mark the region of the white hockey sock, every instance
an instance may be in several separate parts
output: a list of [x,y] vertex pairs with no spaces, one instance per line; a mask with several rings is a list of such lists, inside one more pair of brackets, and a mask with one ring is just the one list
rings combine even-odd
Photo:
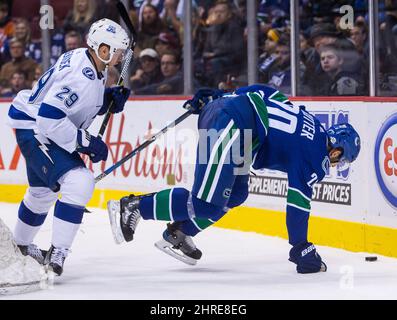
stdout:
[[28,245],[32,243],[41,226],[31,226],[25,223],[18,218],[14,231],[14,241],[15,241],[17,245]]
[[53,226],[52,241],[52,245],[57,248],[64,248],[69,249],[72,245],[74,239],[80,226],[83,217],[84,209],[83,207],[78,206],[70,204],[64,203],[58,200],[55,206],[54,215]]
[[67,249],[71,248],[74,239],[81,224],[76,224],[65,221],[58,218],[54,216],[53,224],[52,241],[52,245],[57,248],[65,248]]
[[31,210],[25,205],[24,201],[22,201],[19,208],[18,215],[18,219],[15,227],[14,234],[14,238],[15,242],[19,245],[28,245],[32,243],[34,238],[40,229],[41,226],[44,222],[47,215],[46,213],[39,214],[35,213]]

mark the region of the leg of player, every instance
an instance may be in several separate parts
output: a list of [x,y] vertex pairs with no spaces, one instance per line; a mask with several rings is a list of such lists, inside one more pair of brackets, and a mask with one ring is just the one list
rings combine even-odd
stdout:
[[[226,213],[225,208],[228,202],[236,178],[234,171],[236,166],[232,159],[232,146],[241,144],[239,131],[227,114],[219,114],[215,117],[201,117],[201,122],[198,129],[212,129],[212,133],[216,132],[217,138],[210,140],[207,132],[200,132],[198,152],[195,174],[195,180],[191,194],[187,189],[179,188],[164,190],[153,195],[143,197],[131,196],[123,198],[119,201],[110,201],[108,205],[109,217],[116,243],[132,241],[139,218],[169,221],[174,221],[178,223],[169,224],[163,235],[163,239],[155,245],[165,252],[189,264],[195,264],[202,255],[195,246],[191,237],[211,225]],[[205,151],[201,159],[200,152],[204,146]]]
[[120,201],[109,201],[108,206],[109,216],[112,230],[116,243],[120,243],[133,240],[137,225],[140,219],[149,220],[176,221],[173,223],[169,223],[163,234],[163,240],[156,243],[156,247],[184,262],[190,264],[195,264],[202,254],[196,247],[190,238],[211,225],[226,213],[222,208],[203,201],[195,197],[187,190],[183,188],[176,188],[161,191],[157,193],[143,196],[139,196],[131,195],[120,199]]
[[[203,201],[194,196],[190,196],[187,204],[191,203],[192,211],[197,215],[205,218],[200,218],[196,217],[191,219],[167,224],[167,228],[163,234],[163,239],[155,243],[155,246],[164,252],[183,262],[193,265],[201,258],[202,253],[194,244],[192,238],[200,232],[207,228],[217,221],[227,213],[229,209],[239,206],[245,201],[248,196],[248,175],[238,175],[235,180],[228,203],[228,206],[221,209],[211,204]],[[217,212],[217,215],[211,215],[211,219],[206,217],[209,212]]]
[[[44,187],[34,187],[30,186],[27,190],[18,210],[18,217],[14,232],[14,239],[20,250],[23,255],[28,255],[35,259],[38,263],[43,264],[45,256],[47,252],[38,248],[33,242],[34,239],[45,219],[50,208],[57,199],[58,195],[48,188]],[[31,176],[34,172],[30,172],[30,181],[33,180]]]
[[92,196],[94,189],[94,176],[86,167],[78,167],[69,171],[61,177],[58,181],[61,187],[60,190],[62,198],[56,202],[54,212],[52,243],[45,260],[45,264],[48,264],[50,270],[58,275],[62,275],[64,262],[69,252],[75,237],[82,221],[85,207]]

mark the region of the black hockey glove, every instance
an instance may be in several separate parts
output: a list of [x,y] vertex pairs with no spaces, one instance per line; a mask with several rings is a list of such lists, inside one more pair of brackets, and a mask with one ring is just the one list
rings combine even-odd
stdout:
[[193,98],[189,100],[184,103],[183,108],[184,108],[188,110],[192,110],[193,115],[194,114],[199,114],[204,106],[222,96],[225,92],[222,90],[213,89],[207,88],[202,88],[197,91]]
[[316,251],[315,247],[312,243],[308,242],[304,242],[293,246],[289,253],[289,260],[297,265],[296,269],[298,273],[314,273],[327,270],[327,266],[322,260],[320,256]]

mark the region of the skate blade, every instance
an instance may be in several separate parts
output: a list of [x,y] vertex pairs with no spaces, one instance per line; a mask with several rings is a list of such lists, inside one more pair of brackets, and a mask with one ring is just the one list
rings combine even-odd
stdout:
[[156,241],[155,245],[158,249],[171,256],[178,260],[179,260],[189,265],[195,265],[197,264],[197,260],[180,253],[174,249],[172,248],[172,244],[164,240],[161,240],[157,242]]
[[120,244],[124,242],[125,241],[123,235],[121,231],[120,220],[120,202],[115,200],[109,200],[107,204],[108,215],[114,240],[115,240],[116,244]]

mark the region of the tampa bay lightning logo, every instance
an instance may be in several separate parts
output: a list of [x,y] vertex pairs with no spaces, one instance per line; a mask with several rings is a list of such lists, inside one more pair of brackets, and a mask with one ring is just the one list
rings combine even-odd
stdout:
[[82,70],[83,75],[87,77],[87,78],[91,80],[95,80],[95,74],[93,70],[89,67],[87,67]]
[[113,26],[107,26],[109,27],[105,30],[107,31],[115,34],[116,32],[116,28]]

